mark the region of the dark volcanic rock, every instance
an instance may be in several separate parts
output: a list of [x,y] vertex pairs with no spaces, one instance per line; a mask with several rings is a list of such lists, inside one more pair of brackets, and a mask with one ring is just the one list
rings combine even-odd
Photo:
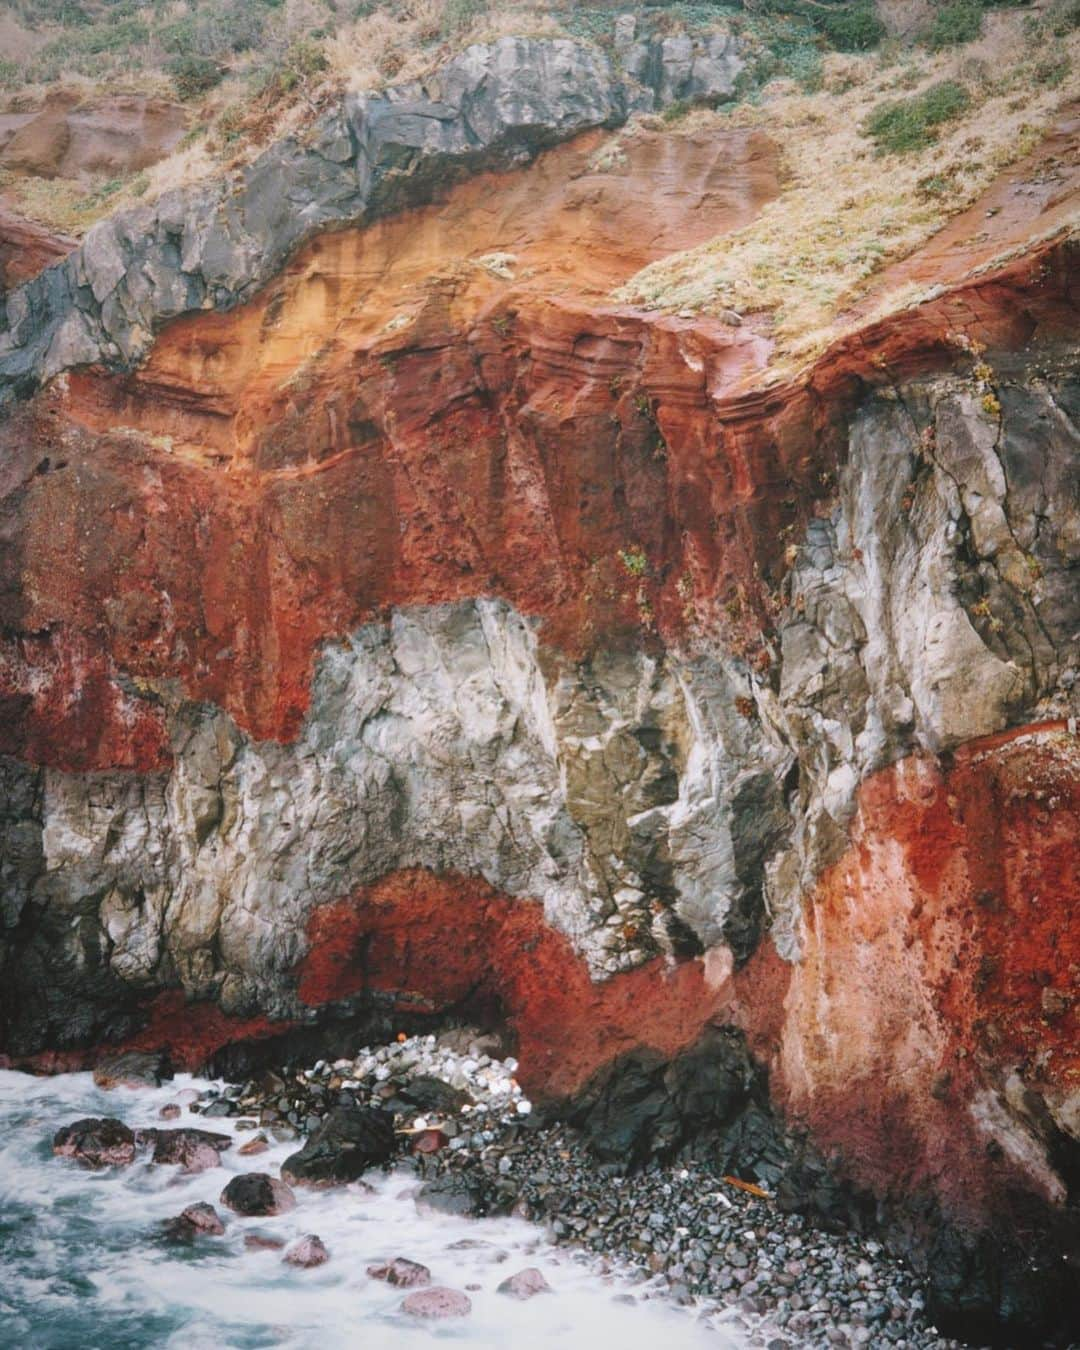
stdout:
[[132,1051],[105,1058],[96,1065],[93,1071],[93,1078],[96,1085],[106,1089],[113,1089],[118,1087],[139,1088],[146,1086],[160,1086],[162,1082],[172,1078],[172,1072],[166,1056],[160,1052],[136,1052]]
[[416,1207],[420,1212],[429,1211],[460,1216],[476,1216],[484,1214],[487,1209],[485,1189],[480,1177],[474,1177],[462,1172],[449,1172],[422,1186],[416,1197]]
[[245,1216],[272,1216],[292,1210],[296,1205],[295,1195],[285,1182],[263,1173],[249,1173],[233,1177],[221,1194],[220,1201],[236,1213]]
[[[766,1131],[761,1121],[767,1112],[767,1085],[763,1071],[753,1062],[742,1036],[731,1028],[709,1031],[693,1047],[671,1061],[652,1051],[635,1051],[613,1062],[592,1079],[576,1100],[567,1117],[582,1130],[594,1154],[603,1161],[634,1168],[653,1158],[670,1158],[684,1148],[697,1157],[704,1152],[724,1152],[729,1167],[751,1168],[756,1158],[731,1156],[739,1141],[751,1142],[782,1162],[776,1132]],[[741,1116],[753,1107],[758,1114],[759,1128],[756,1134],[739,1125]],[[724,1140],[729,1134],[732,1142],[725,1151]]]
[[342,1105],[333,1109],[313,1133],[300,1151],[290,1156],[282,1166],[282,1176],[294,1185],[323,1186],[347,1183],[356,1179],[369,1168],[389,1161],[395,1152],[396,1144],[392,1114],[377,1108],[363,1108],[352,1105]]
[[449,1114],[457,1113],[463,1105],[472,1104],[473,1099],[470,1094],[442,1080],[429,1075],[419,1075],[399,1087],[394,1097],[388,1104],[402,1110],[412,1107],[419,1111],[437,1111]]
[[136,1149],[136,1137],[133,1131],[117,1119],[110,1118],[84,1118],[60,1129],[53,1139],[53,1151],[57,1156],[73,1158],[84,1166],[92,1168],[128,1165],[134,1160]]

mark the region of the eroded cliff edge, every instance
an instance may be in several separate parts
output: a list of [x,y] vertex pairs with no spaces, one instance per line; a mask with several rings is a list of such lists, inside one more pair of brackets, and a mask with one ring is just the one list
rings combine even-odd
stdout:
[[[205,189],[97,226],[78,252],[8,299],[4,370],[13,399],[0,430],[0,747],[3,759],[4,1049],[17,1062],[78,1063],[115,1044],[163,1045],[192,1065],[225,1046],[465,1014],[509,1022],[531,1094],[568,1097],[615,1057],[644,1045],[674,1056],[716,1025],[738,1026],[769,1073],[773,1100],[928,1263],[942,1308],[982,1326],[1065,1323],[1075,1250],[1080,1090],[1077,1044],[1080,634],[1080,388],[1076,360],[1076,242],[1061,230],[833,343],[812,367],[780,380],[764,370],[769,337],[757,327],[614,306],[605,295],[650,258],[744,222],[775,192],[776,158],[760,133],[697,139],[644,130],[606,160],[602,129],[680,90],[654,53],[641,85],[576,43],[508,41],[471,51],[433,87],[408,86],[324,120],[312,145],[277,147],[239,183]],[[738,53],[705,53],[709,90],[734,77]]]

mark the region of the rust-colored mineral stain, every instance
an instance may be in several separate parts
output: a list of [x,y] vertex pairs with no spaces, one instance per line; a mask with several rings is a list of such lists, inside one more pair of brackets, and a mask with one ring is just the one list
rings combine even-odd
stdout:
[[1018,1165],[1006,1156],[989,1168],[985,1163],[990,1138],[977,1124],[972,1107],[983,1088],[1000,1088],[1013,1072],[1039,1096],[1062,1099],[1080,1084],[1080,876],[1074,848],[1080,829],[1080,746],[1067,732],[1052,726],[1014,731],[960,748],[951,769],[918,757],[880,772],[863,785],[850,850],[821,880],[804,918],[804,959],[793,971],[779,1064],[781,1092],[791,1110],[810,1125],[821,1148],[837,1148],[858,1181],[880,1188],[885,1183],[907,1192],[930,1183],[956,1213],[977,1212],[1014,1179]]
[[648,1045],[671,1056],[694,1041],[723,1004],[720,992],[709,987],[703,961],[693,960],[670,965],[661,958],[597,984],[590,979],[587,966],[564,935],[548,926],[539,903],[502,896],[480,879],[410,870],[393,874],[350,897],[314,909],[308,924],[309,952],[298,970],[298,993],[306,1004],[317,1006],[367,990],[394,994],[403,1010],[504,1020],[517,1039],[518,1078],[527,1095],[539,1100],[566,1096],[601,1066],[630,1049]]

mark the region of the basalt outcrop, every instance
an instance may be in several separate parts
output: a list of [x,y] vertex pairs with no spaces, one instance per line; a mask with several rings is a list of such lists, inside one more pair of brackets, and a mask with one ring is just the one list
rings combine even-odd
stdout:
[[[730,96],[740,60],[736,48],[654,45],[614,66],[586,45],[509,39],[464,54],[427,81],[351,100],[237,175],[102,222],[70,257],[7,297],[0,361],[8,402],[0,433],[0,893],[3,905],[3,1050],[23,1064],[82,1065],[110,1050],[167,1050],[175,1064],[464,1019],[510,1029],[529,1097],[605,1112],[596,1084],[643,1081],[666,1133],[683,1145],[679,1102],[726,1121],[730,1097],[776,1107],[935,1279],[941,1314],[984,1334],[1039,1319],[1047,1335],[1065,1327],[1080,1168],[1080,937],[1075,852],[1080,830],[1080,383],[1076,356],[1077,244],[1058,219],[1072,198],[1021,199],[1007,222],[1031,240],[965,271],[950,253],[938,288],[909,309],[852,324],[805,371],[777,376],[764,319],[659,314],[609,302],[609,291],[650,260],[747,222],[777,190],[776,152],[761,133],[681,134],[640,126],[610,138],[631,113],[677,98]],[[665,1062],[688,1051],[697,1079],[734,1044],[742,1083],[693,1091]],[[1002,1257],[989,1240],[1007,1227],[1017,1238]]]

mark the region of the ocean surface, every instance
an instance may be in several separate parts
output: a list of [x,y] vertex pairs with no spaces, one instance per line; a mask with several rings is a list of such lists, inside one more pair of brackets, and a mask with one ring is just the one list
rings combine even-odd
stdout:
[[[367,1184],[319,1192],[297,1190],[297,1209],[275,1218],[239,1218],[219,1203],[220,1193],[234,1171],[271,1172],[299,1145],[282,1143],[255,1157],[240,1158],[235,1147],[223,1154],[223,1166],[191,1177],[141,1157],[128,1168],[94,1172],[52,1155],[52,1136],[62,1125],[84,1116],[114,1116],[133,1126],[194,1126],[235,1134],[234,1121],[184,1114],[166,1122],[157,1113],[181,1088],[211,1085],[183,1074],[162,1088],[99,1090],[88,1073],[41,1078],[0,1070],[0,1346],[53,1350],[114,1350],[155,1347],[197,1350],[248,1348],[410,1350],[447,1344],[475,1350],[529,1350],[558,1346],[570,1350],[734,1350],[748,1343],[739,1326],[706,1327],[690,1312],[642,1295],[648,1290],[601,1271],[594,1259],[548,1242],[539,1228],[518,1219],[466,1219],[418,1214],[413,1198],[416,1179],[410,1168],[368,1174]],[[401,1255],[429,1266],[433,1283],[468,1292],[472,1315],[454,1322],[420,1323],[400,1312],[403,1292],[367,1276],[367,1265]],[[226,1223],[225,1237],[197,1239],[191,1246],[164,1242],[160,1223],[198,1200],[213,1203]],[[317,1232],[331,1253],[328,1264],[300,1270],[283,1263],[280,1251],[247,1251],[243,1235],[254,1232],[291,1239]],[[529,1265],[541,1268],[554,1292],[520,1302],[495,1292],[502,1279]]]

